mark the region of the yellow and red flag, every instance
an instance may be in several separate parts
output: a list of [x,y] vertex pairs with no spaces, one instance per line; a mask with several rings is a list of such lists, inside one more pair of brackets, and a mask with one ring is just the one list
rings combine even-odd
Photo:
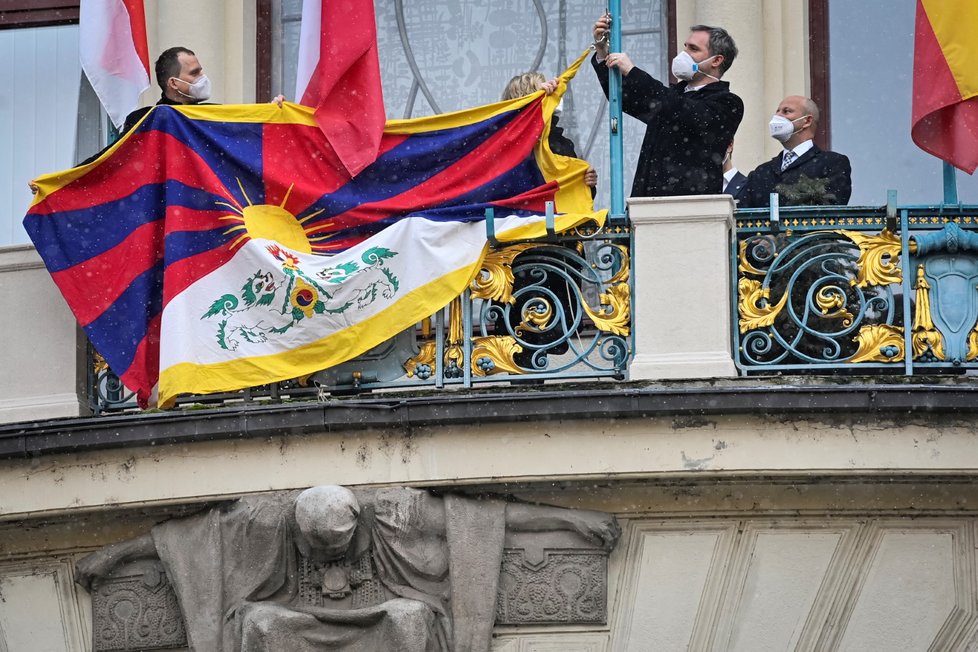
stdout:
[[970,174],[978,167],[978,47],[974,38],[978,31],[978,2],[950,2],[946,0],[917,0],[911,136],[920,148]]

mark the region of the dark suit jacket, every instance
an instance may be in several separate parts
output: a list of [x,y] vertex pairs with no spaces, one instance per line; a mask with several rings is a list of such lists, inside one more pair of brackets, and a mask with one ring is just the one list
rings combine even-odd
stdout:
[[749,175],[746,188],[742,191],[739,204],[739,208],[756,208],[769,206],[769,195],[780,184],[791,185],[799,181],[802,176],[814,179],[828,179],[827,191],[834,195],[834,199],[827,200],[827,204],[847,205],[851,194],[851,166],[848,158],[844,155],[829,151],[824,151],[814,145],[811,149],[796,160],[782,172],[781,168],[782,154],[759,166]]
[[730,182],[723,188],[723,194],[731,195],[735,200],[739,199],[747,182],[747,176],[738,171],[732,178]]
[[[685,93],[686,81],[668,87],[639,68],[633,68],[623,80],[623,111],[647,124],[632,188],[632,196],[659,196],[705,194],[717,194],[717,189],[722,187],[722,164],[727,148],[743,117],[744,106],[742,100],[730,91],[727,82],[714,82],[697,91]],[[592,63],[606,96],[608,92],[609,69],[592,56]]]

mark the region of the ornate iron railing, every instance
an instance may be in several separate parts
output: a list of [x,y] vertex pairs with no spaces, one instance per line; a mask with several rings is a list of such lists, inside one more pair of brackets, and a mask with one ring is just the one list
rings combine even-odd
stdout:
[[736,235],[732,255],[735,273],[733,286],[735,362],[743,374],[810,371],[917,374],[949,373],[978,366],[978,207],[896,207],[894,196],[886,208],[815,207],[783,209],[775,216],[765,209],[736,212]]
[[[631,314],[632,287],[630,230],[621,224],[552,237],[544,241],[522,242],[492,248],[472,285],[441,312],[355,359],[304,378],[257,387],[235,393],[187,397],[179,402],[216,403],[268,400],[305,399],[380,389],[410,390],[456,386],[469,387],[484,383],[605,378],[624,379],[633,349]],[[90,351],[90,406],[95,413],[135,408],[133,397],[94,351]]]

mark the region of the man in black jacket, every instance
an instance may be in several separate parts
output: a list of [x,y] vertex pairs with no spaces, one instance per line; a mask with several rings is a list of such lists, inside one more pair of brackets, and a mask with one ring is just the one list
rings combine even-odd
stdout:
[[623,111],[647,124],[631,196],[655,196],[717,194],[723,186],[722,164],[726,151],[743,117],[743,101],[729,90],[729,84],[720,80],[738,54],[734,41],[724,29],[702,25],[693,26],[682,51],[672,62],[673,75],[682,80],[676,85],[667,86],[633,64],[625,53],[608,53],[608,35],[610,16],[598,18],[593,30],[596,50],[592,63],[606,96],[608,92],[609,68],[617,68],[622,73]]
[[739,208],[769,207],[771,192],[778,192],[780,205],[847,205],[851,194],[851,168],[849,160],[845,155],[821,149],[812,142],[819,117],[819,108],[809,97],[789,96],[782,101],[770,123],[770,135],[783,144],[783,151],[767,162],[757,167],[748,177],[747,185],[740,195]]

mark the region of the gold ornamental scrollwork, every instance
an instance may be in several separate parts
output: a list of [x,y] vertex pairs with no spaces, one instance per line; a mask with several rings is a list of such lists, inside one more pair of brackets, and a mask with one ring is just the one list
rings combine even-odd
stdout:
[[859,287],[866,287],[872,285],[888,285],[902,282],[902,271],[898,265],[901,248],[901,242],[899,236],[884,228],[877,236],[856,231],[840,230],[834,232],[849,239],[857,245],[860,250],[860,255],[857,263],[858,267],[857,277],[850,283]]
[[828,286],[821,287],[815,297],[816,304],[821,311],[823,318],[830,319],[841,319],[844,327],[852,325],[854,317],[849,311],[845,310],[847,300],[846,296],[842,290],[836,287]]
[[444,355],[446,375],[451,373],[453,368],[457,370],[463,369],[464,359],[464,353],[462,345],[464,332],[462,312],[461,297],[457,297],[451,301],[449,313],[447,346]]
[[753,266],[747,259],[747,249],[748,241],[744,240],[739,243],[739,250],[738,261],[739,259],[738,271],[743,274],[750,274],[763,276],[765,272]]
[[968,339],[968,348],[966,360],[968,361],[972,361],[978,358],[978,323],[976,327],[970,331]]
[[480,270],[471,284],[470,289],[472,299],[485,299],[511,304],[515,302],[512,292],[514,277],[512,270],[513,260],[520,254],[530,249],[543,246],[539,244],[520,244],[499,249],[491,250],[486,255]]
[[436,343],[433,339],[422,343],[419,353],[406,361],[403,365],[406,371],[408,377],[414,377],[420,365],[427,365],[433,375],[436,370]]
[[786,304],[788,297],[787,292],[776,305],[770,302],[770,288],[763,287],[760,281],[741,277],[738,281],[739,304],[738,308],[740,316],[739,324],[740,332],[745,333],[751,330],[769,326],[773,324],[777,316]]
[[92,351],[94,353],[92,362],[93,364],[93,370],[95,374],[99,374],[107,370],[108,370],[108,365],[103,356],[96,351]]
[[[915,291],[915,313],[912,330],[912,340],[913,356],[915,360],[930,351],[937,360],[944,360],[943,340],[940,332],[934,327],[929,298],[930,286],[925,277],[923,265],[917,265]],[[970,336],[969,338],[969,356],[970,352]]]
[[630,291],[629,278],[630,260],[627,248],[620,245],[614,245],[620,251],[621,261],[620,268],[608,282],[608,291],[599,294],[599,309],[595,310],[590,307],[581,295],[582,308],[598,329],[621,336],[626,337],[630,334]]
[[863,326],[853,340],[859,343],[856,353],[848,360],[849,363],[872,362],[900,362],[905,358],[903,331],[902,327],[885,324]]
[[524,349],[510,336],[473,337],[472,364],[471,364],[473,376],[485,376],[499,373],[524,374],[525,370],[514,362],[514,356]]
[[553,306],[545,299],[541,297],[536,297],[524,306],[522,315],[522,319],[516,330],[516,334],[521,335],[527,331],[538,333],[549,323],[554,314]]
[[620,283],[609,287],[607,292],[600,294],[600,302],[602,307],[597,311],[592,310],[587,304],[583,302],[583,308],[599,330],[610,332],[617,335],[626,336],[630,335],[630,289],[628,283]]

